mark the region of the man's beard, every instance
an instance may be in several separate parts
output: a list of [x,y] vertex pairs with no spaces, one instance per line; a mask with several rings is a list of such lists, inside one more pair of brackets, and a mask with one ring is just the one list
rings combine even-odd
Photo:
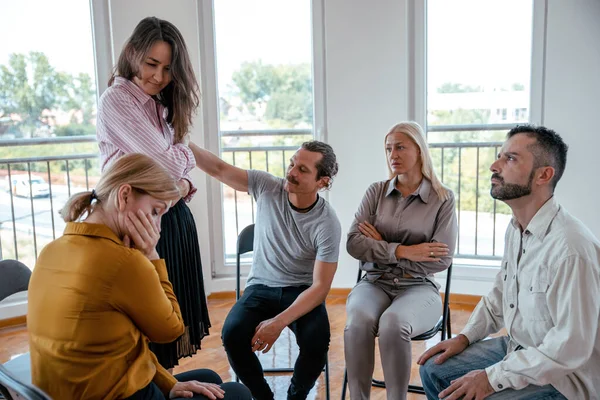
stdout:
[[495,199],[504,201],[509,200],[517,199],[531,194],[535,168],[531,172],[529,178],[528,183],[524,185],[515,184],[511,183],[504,183],[504,179],[500,175],[496,173],[493,174],[492,177],[500,181],[502,184],[492,185],[490,192],[491,196]]

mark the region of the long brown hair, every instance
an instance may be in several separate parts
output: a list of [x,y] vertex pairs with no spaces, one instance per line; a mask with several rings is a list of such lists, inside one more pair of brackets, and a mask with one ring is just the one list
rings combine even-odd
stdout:
[[164,41],[171,46],[172,56],[170,74],[171,72],[171,82],[157,95],[158,99],[168,110],[167,122],[171,124],[175,132],[174,143],[182,143],[188,133],[192,124],[192,117],[199,104],[200,98],[200,90],[190,60],[186,44],[179,30],[170,22],[153,17],[146,17],[138,24],[124,46],[108,84],[112,85],[117,75],[130,80],[139,75],[139,69],[141,64],[154,44],[159,41]]
[[[450,198],[449,190],[444,186],[438,178],[433,167],[432,159],[428,147],[423,130],[419,124],[412,121],[398,123],[387,133],[384,139],[384,149],[385,149],[387,138],[390,134],[397,133],[402,133],[406,135],[416,144],[420,151],[421,171],[424,177],[430,181],[434,190],[440,199],[441,200],[446,200]],[[390,179],[395,177],[390,167],[389,162],[387,165]]]
[[129,184],[135,192],[149,195],[154,198],[165,201],[176,200],[181,196],[177,183],[170,173],[150,157],[142,154],[131,153],[119,158],[105,170],[94,190],[75,194],[67,202],[60,212],[65,222],[77,221],[82,217],[91,214],[96,207],[100,207],[112,200],[116,199],[117,192],[122,185]]

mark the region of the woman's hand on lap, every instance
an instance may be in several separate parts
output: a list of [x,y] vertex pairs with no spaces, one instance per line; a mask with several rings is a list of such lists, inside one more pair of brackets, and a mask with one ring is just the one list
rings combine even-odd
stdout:
[[224,398],[224,390],[219,386],[217,384],[194,381],[188,381],[186,382],[177,382],[170,391],[169,396],[171,399],[180,397],[185,398],[190,398],[194,396],[194,394],[201,394],[213,400]]

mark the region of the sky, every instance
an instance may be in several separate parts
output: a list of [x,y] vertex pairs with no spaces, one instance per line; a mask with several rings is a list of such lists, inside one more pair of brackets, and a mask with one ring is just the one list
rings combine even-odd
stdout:
[[509,86],[517,81],[528,87],[531,63],[532,18],[533,10],[532,0],[428,0],[427,38],[428,48],[428,87],[430,92],[446,82],[455,82],[474,86],[497,87]]
[[254,61],[260,59],[266,64],[283,64],[312,63],[312,49],[311,4],[310,0],[214,0],[215,38],[217,50],[217,66],[219,87],[224,89],[231,80],[231,75],[243,61]]
[[[489,87],[510,86],[513,82],[529,83],[531,40],[532,0],[428,0],[428,80],[430,92],[446,81]],[[214,0],[219,87],[223,90],[230,84],[231,73],[243,62],[262,59],[264,63],[278,64],[311,62],[311,0]],[[0,64],[6,64],[9,54],[16,52],[42,51],[49,56],[51,64],[61,71],[73,73],[85,72],[94,76],[93,52],[89,0],[0,0],[0,35],[3,39],[0,48]]]
[[60,71],[75,73],[85,72],[94,77],[94,65],[90,10],[88,0],[0,0],[0,37],[2,41],[0,48],[0,64],[6,64],[11,53],[27,53],[31,51],[42,51],[49,57],[50,64]]

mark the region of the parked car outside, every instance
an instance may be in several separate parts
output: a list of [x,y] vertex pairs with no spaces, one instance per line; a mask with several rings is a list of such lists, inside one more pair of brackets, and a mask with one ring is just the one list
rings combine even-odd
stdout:
[[[22,174],[24,175],[11,175],[12,185],[7,185],[15,196],[29,197],[30,195],[33,197],[49,197],[49,185],[42,177],[31,175],[31,189],[30,186],[29,175]],[[5,177],[6,180],[8,184],[8,176]]]

